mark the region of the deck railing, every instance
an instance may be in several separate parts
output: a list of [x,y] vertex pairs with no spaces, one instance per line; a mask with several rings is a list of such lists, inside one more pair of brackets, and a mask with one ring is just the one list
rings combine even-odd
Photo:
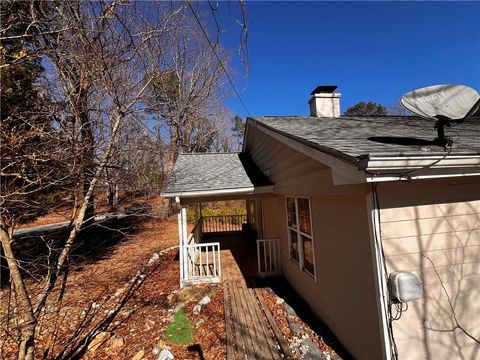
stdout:
[[205,233],[232,232],[242,231],[242,225],[247,223],[247,215],[221,215],[219,216],[206,216],[201,218],[202,222],[202,232]]
[[257,239],[257,252],[258,270],[259,276],[263,277],[266,276],[279,275],[281,272],[280,263],[281,265],[280,252],[280,239]]
[[186,258],[186,274],[185,278],[186,282],[193,284],[197,283],[214,282],[219,282],[221,277],[220,245],[218,242],[212,243],[204,243],[196,244],[192,242],[191,244],[185,246]]

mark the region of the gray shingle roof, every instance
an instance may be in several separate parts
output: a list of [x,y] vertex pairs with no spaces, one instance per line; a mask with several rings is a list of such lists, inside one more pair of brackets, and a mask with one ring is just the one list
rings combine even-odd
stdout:
[[[430,143],[437,135],[434,121],[417,117],[398,117],[394,116],[378,117],[354,117],[324,118],[293,116],[291,117],[261,117],[249,118],[268,128],[310,146],[346,159],[352,161],[359,157],[366,155],[375,156],[415,156],[444,155],[445,151],[442,147]],[[454,141],[451,153],[461,155],[480,155],[480,119],[472,118],[461,124],[453,125],[450,129],[446,129],[446,135],[452,137]]]
[[166,195],[187,192],[192,192],[246,188],[255,187],[268,186],[272,185],[265,176],[255,165],[247,155],[242,153],[208,153],[204,154],[180,154],[176,162],[173,173],[163,193]]

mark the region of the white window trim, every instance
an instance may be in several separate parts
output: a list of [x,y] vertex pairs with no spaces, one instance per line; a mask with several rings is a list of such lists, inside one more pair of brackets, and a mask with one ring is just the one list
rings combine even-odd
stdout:
[[[289,259],[294,263],[298,265],[301,270],[316,281],[316,268],[314,232],[313,226],[312,215],[312,208],[311,201],[310,197],[305,196],[285,195],[286,221],[287,227],[288,249]],[[299,218],[298,203],[298,199],[307,199],[309,204],[309,213],[310,221],[311,235],[304,233],[300,230]],[[304,236],[312,240],[313,264],[313,268],[314,274],[310,273],[304,266],[304,249],[302,237],[300,236]],[[288,198],[293,198],[295,203],[295,212],[297,229],[290,227],[288,223],[288,209],[287,202]],[[298,262],[292,258],[290,250],[292,245],[290,232],[289,230],[295,231],[297,234],[297,238],[299,258]]]

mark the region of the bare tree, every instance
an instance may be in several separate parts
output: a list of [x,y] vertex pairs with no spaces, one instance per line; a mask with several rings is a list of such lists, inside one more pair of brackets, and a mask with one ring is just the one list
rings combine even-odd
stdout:
[[[64,31],[41,31],[35,39],[46,56],[45,62],[50,69],[51,84],[49,96],[58,106],[56,124],[51,128],[42,132],[31,127],[22,132],[15,130],[10,151],[2,151],[2,179],[13,179],[2,190],[2,202],[0,230],[0,240],[9,269],[16,302],[16,313],[19,335],[19,359],[33,359],[35,350],[35,329],[42,310],[58,279],[68,266],[72,248],[84,223],[95,189],[109,164],[123,123],[140,112],[143,95],[150,82],[145,80],[145,74],[152,72],[151,64],[155,62],[147,46],[156,37],[161,37],[168,23],[157,17],[154,30],[137,12],[137,8],[128,3],[106,2],[70,2],[46,3],[47,9],[30,6],[30,23],[37,23],[44,16],[44,24]],[[47,142],[46,134],[61,142],[62,146],[54,146],[61,152],[69,149],[66,164],[73,174],[81,174],[82,192],[73,191],[78,197],[78,209],[73,213],[70,234],[63,244],[49,260],[50,265],[39,293],[30,293],[25,284],[25,276],[13,248],[15,227],[19,224],[15,216],[29,198],[36,198],[57,184],[62,178],[62,172],[57,173],[53,164],[64,159],[49,148],[28,149],[26,156],[18,158],[3,156],[17,153],[13,141],[20,136],[20,141],[26,141],[26,137],[35,134]],[[2,122],[2,133],[8,133],[7,123]]]
[[[35,336],[37,326],[54,289],[62,276],[66,276],[74,246],[86,220],[92,217],[94,195],[97,188],[104,186],[110,189],[110,198],[114,197],[119,184],[135,189],[161,187],[179,151],[227,150],[230,146],[228,120],[231,116],[220,104],[225,95],[223,66],[227,65],[228,57],[217,43],[216,48],[224,64],[220,64],[183,3],[111,1],[78,1],[44,2],[32,0],[28,2],[10,1],[2,4],[2,22],[0,30],[2,79],[9,74],[12,83],[2,82],[1,164],[0,237],[4,257],[8,265],[13,292],[15,325],[19,359],[33,359],[35,355]],[[18,240],[14,235],[16,227],[46,212],[51,212],[67,199],[73,199],[66,206],[71,212],[68,236],[49,250],[39,286],[28,286],[26,263],[16,255]],[[7,94],[21,79],[25,86],[17,91],[28,95],[16,105]],[[28,71],[38,74],[28,79]]]
[[[220,104],[228,94],[225,88],[225,74],[223,68],[229,63],[229,57],[218,43],[214,51],[195,21],[191,16],[190,10],[185,6],[180,14],[182,26],[177,27],[170,32],[162,44],[156,44],[153,50],[158,52],[167,50],[172,55],[160,58],[156,70],[148,77],[154,79],[147,95],[148,111],[156,116],[157,121],[164,124],[169,137],[164,137],[172,155],[169,167],[170,171],[179,152],[206,151],[215,149],[215,143],[222,142],[220,138],[229,137],[227,120],[229,115]],[[213,51],[220,57],[219,61]]]

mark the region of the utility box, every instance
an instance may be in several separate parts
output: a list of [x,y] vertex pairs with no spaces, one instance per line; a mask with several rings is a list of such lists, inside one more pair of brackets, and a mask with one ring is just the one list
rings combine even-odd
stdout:
[[395,300],[402,303],[407,302],[414,300],[420,299],[423,293],[422,288],[423,285],[419,278],[417,274],[413,272],[394,272],[389,275],[389,285],[391,296]]

